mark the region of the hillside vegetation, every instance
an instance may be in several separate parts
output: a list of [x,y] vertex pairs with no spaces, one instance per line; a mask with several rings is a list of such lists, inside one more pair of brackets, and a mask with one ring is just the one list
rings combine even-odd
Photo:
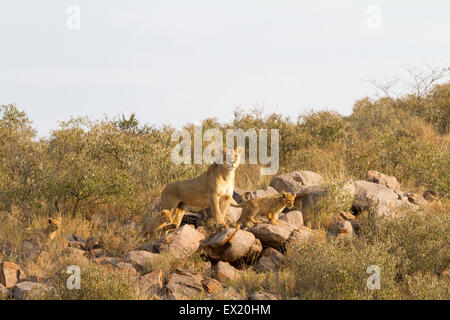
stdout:
[[[302,170],[317,172],[329,183],[340,182],[347,179],[364,180],[369,170],[376,170],[396,177],[403,189],[420,194],[427,189],[435,192],[438,199],[427,210],[409,214],[403,219],[380,221],[375,228],[362,217],[362,233],[348,241],[329,241],[288,247],[285,261],[279,272],[258,273],[251,265],[244,268],[242,279],[229,283],[244,297],[260,289],[286,298],[315,299],[431,299],[450,299],[449,280],[441,275],[448,268],[450,257],[448,247],[450,231],[449,217],[450,159],[449,144],[450,82],[436,85],[422,94],[407,94],[397,98],[384,97],[376,100],[365,98],[355,102],[352,115],[345,117],[334,111],[312,111],[293,120],[276,113],[266,115],[260,109],[249,112],[236,110],[232,123],[224,123],[214,119],[203,120],[203,128],[280,129],[280,173]],[[174,165],[171,160],[173,127],[155,127],[144,124],[133,115],[95,121],[85,118],[78,118],[63,122],[45,138],[38,138],[32,123],[19,106],[3,104],[0,108],[0,243],[0,261],[12,261],[24,267],[28,275],[64,284],[69,258],[63,254],[66,234],[78,234],[86,239],[90,236],[103,237],[106,254],[121,256],[145,243],[138,233],[122,227],[125,221],[133,220],[139,225],[150,202],[160,195],[162,188],[171,181],[193,177],[203,172],[207,165]],[[132,275],[98,265],[89,260],[78,258],[83,271],[83,289],[71,291],[60,289],[51,292],[46,298],[81,299],[136,299],[131,284]],[[46,247],[37,260],[30,260],[23,245],[26,227],[45,227],[47,217],[62,217],[62,231],[53,243]],[[261,189],[269,184],[271,177],[259,175],[259,166],[246,164],[239,167],[236,174],[236,187],[247,190]],[[167,258],[165,264],[157,266],[166,274],[181,265],[204,274],[211,272],[200,255],[187,259]],[[368,264],[377,264],[383,271],[383,290],[371,291],[365,290],[366,270]],[[315,229],[327,229],[319,223]],[[186,128],[193,131],[193,126],[188,124]],[[324,207],[327,212],[334,208]]]

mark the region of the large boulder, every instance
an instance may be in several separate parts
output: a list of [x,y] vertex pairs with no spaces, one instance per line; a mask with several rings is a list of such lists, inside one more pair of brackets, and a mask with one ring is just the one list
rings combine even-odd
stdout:
[[202,280],[202,283],[204,291],[208,294],[217,294],[223,290],[223,285],[218,281],[214,279],[209,278],[205,278],[207,279]]
[[31,291],[36,292],[41,291],[46,289],[46,286],[40,283],[29,281],[25,281],[18,283],[14,286],[13,291],[13,295],[14,299],[22,300],[27,298],[26,297],[30,294]]
[[199,248],[200,244],[205,238],[204,234],[203,234],[190,225],[185,225],[170,233],[165,236],[158,242],[157,247],[158,251],[161,252],[165,251],[170,253],[174,256],[178,258],[184,258],[190,255],[195,252]]
[[253,196],[257,198],[266,197],[278,194],[279,193],[276,189],[271,186],[267,186],[263,189],[257,190],[252,192]]
[[355,197],[355,187],[352,180],[347,180],[339,183],[334,183],[327,185],[306,187],[296,194],[296,199],[294,203],[294,206],[304,211],[320,209],[321,204],[325,201],[333,201],[342,208],[350,209]]
[[262,252],[261,257],[260,257],[256,266],[256,270],[259,271],[266,271],[271,270],[275,271],[279,269],[284,258],[283,254],[278,251],[278,250],[271,248],[267,248]]
[[409,209],[416,210],[420,207],[408,201],[408,197],[401,191],[390,189],[384,185],[366,181],[355,181],[355,199],[353,205],[354,210],[358,212],[369,210],[374,217],[391,216],[398,211]]
[[213,234],[205,240],[202,246],[206,251],[212,260],[218,260],[232,262],[245,258],[250,258],[253,256],[257,255],[262,251],[262,247],[259,241],[252,233],[242,230],[238,230],[231,228],[229,229],[221,230],[214,234]]
[[304,225],[303,216],[302,212],[300,211],[292,211],[282,214],[280,214],[279,219],[279,225],[284,226],[286,226],[290,231],[291,232],[298,229],[299,228]]
[[241,276],[241,272],[237,269],[232,266],[227,262],[221,261],[220,261],[213,267],[214,274],[217,280],[224,283],[225,282],[239,279]]
[[156,270],[152,272],[138,278],[135,283],[135,292],[137,299],[142,300],[147,300],[156,297],[160,297],[163,284],[162,278],[163,274],[161,270]]
[[128,262],[132,264],[136,269],[137,270],[141,272],[146,272],[152,264],[156,262],[159,258],[159,255],[157,254],[142,250],[137,250],[128,252],[126,257]]
[[279,192],[284,191],[294,193],[298,192],[305,187],[309,186],[320,185],[324,183],[324,179],[316,173],[309,171],[296,171],[292,172],[279,175],[273,178],[269,185]]
[[203,277],[199,274],[179,269],[177,269],[174,274],[170,274],[167,278],[167,282],[165,287],[165,291],[166,297],[170,300],[190,300],[195,299],[200,297],[204,294],[203,281]]
[[21,268],[21,267],[14,263],[5,261],[0,264],[0,283],[3,284],[6,288],[10,288],[14,287],[15,284],[21,281],[26,279],[27,276]]
[[311,242],[315,241],[320,240],[320,238],[317,231],[307,227],[303,226],[293,232],[292,233],[289,238],[286,242],[287,245],[294,245],[298,243],[307,242]]
[[291,233],[290,229],[282,226],[276,226],[271,224],[267,224],[263,223],[264,224],[257,224],[252,227],[249,231],[254,234],[255,237],[259,239],[264,246],[275,248],[280,248],[288,239]]
[[398,190],[400,189],[400,185],[397,180],[394,176],[389,176],[374,170],[370,170],[367,174],[367,181],[377,183],[385,186],[391,189]]

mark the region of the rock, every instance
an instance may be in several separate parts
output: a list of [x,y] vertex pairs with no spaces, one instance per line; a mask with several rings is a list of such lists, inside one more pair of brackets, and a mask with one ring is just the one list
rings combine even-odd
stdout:
[[254,197],[258,198],[270,196],[275,195],[279,193],[276,189],[270,186],[268,186],[263,189],[254,191],[252,192],[254,196]]
[[428,190],[423,192],[423,198],[429,202],[432,202],[436,200],[437,198],[437,196],[435,192],[430,190]]
[[68,243],[67,243],[69,248],[75,248],[85,250],[85,243],[83,242],[78,241],[74,240],[72,241],[68,241]]
[[230,206],[228,209],[227,214],[227,221],[229,225],[235,225],[242,213],[242,208],[238,208]]
[[299,208],[304,212],[309,210],[320,209],[323,202],[333,200],[341,207],[348,209],[350,209],[354,201],[355,195],[355,187],[352,180],[347,180],[342,182],[330,184],[326,186],[314,186],[306,187],[296,194],[296,199],[294,203],[294,207]]
[[279,222],[286,222],[291,232],[298,229],[300,227],[304,225],[303,216],[302,212],[300,211],[290,211],[279,216]]
[[353,205],[353,209],[359,212],[366,210],[370,210],[372,215],[376,217],[387,216],[392,216],[397,211],[407,209],[416,210],[420,207],[408,201],[407,197],[402,197],[401,194],[381,184],[364,181],[355,181],[355,189],[356,193]]
[[236,186],[235,187],[233,193],[233,197],[232,195],[233,200],[237,203],[241,203],[244,195],[246,191],[245,190],[240,188]]
[[260,291],[250,295],[249,300],[280,300],[283,298],[279,295],[277,295],[265,292],[266,291]]
[[276,191],[280,192],[284,191],[294,193],[298,192],[307,186],[320,185],[324,183],[324,179],[319,175],[313,172],[309,171],[295,171],[293,172],[287,173],[279,175],[273,178],[270,184]]
[[300,242],[311,242],[317,240],[318,236],[316,231],[304,226],[303,226],[298,229],[294,231],[286,242],[286,244],[293,245]]
[[117,268],[121,270],[127,271],[132,273],[136,273],[136,270],[132,264],[127,262],[120,261],[114,266]]
[[0,300],[5,299],[11,297],[11,290],[7,288],[2,284],[0,282]]
[[254,234],[256,238],[258,238],[264,246],[268,246],[276,249],[282,246],[288,239],[291,233],[289,229],[274,225],[270,224],[257,224],[251,228],[250,232]]
[[24,281],[19,283],[18,283],[14,286],[13,291],[13,295],[14,299],[22,300],[26,298],[30,293],[32,291],[46,290],[46,286],[40,283],[28,281]]
[[383,185],[391,189],[395,190],[400,189],[400,185],[397,180],[394,176],[388,176],[384,174],[374,170],[370,170],[367,174],[367,181],[372,182]]
[[222,284],[218,281],[214,279],[209,279],[211,278],[202,280],[203,289],[204,289],[207,294],[217,294],[223,290],[223,288]]
[[192,225],[196,228],[199,227],[202,221],[202,216],[200,213],[194,212],[185,212],[181,224],[181,226],[188,224],[186,225]]
[[263,249],[263,248],[262,244],[260,240],[256,238],[254,243],[251,245],[244,258],[246,259],[244,259],[247,263],[251,263],[257,259],[261,253]]
[[330,224],[329,231],[330,234],[335,236],[346,235],[351,236],[353,233],[353,228],[351,222],[343,219],[339,217],[336,219]]
[[278,251],[278,250],[272,248],[268,248],[263,251],[259,260],[256,266],[256,270],[259,271],[266,271],[271,270],[275,271],[279,269],[284,258],[283,254]]
[[85,240],[80,236],[73,234],[66,236],[67,241],[76,241],[80,242],[85,243]]
[[186,257],[195,252],[199,248],[200,244],[205,238],[204,234],[198,231],[193,227],[189,225],[185,225],[170,233],[165,236],[158,242],[157,247],[159,252],[165,251],[169,252],[174,256],[178,258],[182,258]]
[[204,279],[198,274],[183,270],[177,269],[175,273],[171,274],[167,277],[167,282],[165,287],[165,291],[166,295],[169,300],[189,300],[197,298],[204,294],[204,291],[202,282]]
[[227,262],[221,261],[219,261],[214,267],[214,273],[217,280],[223,283],[224,283],[231,280],[236,280],[240,278],[241,277],[241,273],[240,271],[236,269]]
[[146,300],[154,298],[154,296],[160,296],[163,285],[162,278],[163,274],[161,270],[156,270],[152,272],[138,278],[135,283],[135,291],[137,299],[142,300]]
[[419,195],[414,193],[407,193],[406,195],[408,199],[408,201],[421,207],[422,208],[429,206],[429,202]]
[[249,257],[249,255],[253,255],[258,254],[258,250],[262,248],[253,234],[249,232],[241,230],[236,231],[236,229],[230,228],[231,229],[222,230],[210,236],[204,243],[202,247],[205,249],[211,259],[232,262],[239,260],[239,259]]
[[7,289],[14,287],[15,284],[21,281],[26,279],[27,277],[23,270],[22,271],[21,267],[14,263],[5,261],[0,264],[0,283],[4,285]]
[[229,247],[225,250],[221,256],[222,259],[229,262],[233,262],[239,259],[260,253],[262,251],[256,252],[259,248],[262,250],[257,240],[253,234],[249,232],[241,230],[238,230],[234,236],[228,242]]
[[132,251],[128,252],[127,257],[127,261],[131,263],[138,271],[143,272],[147,271],[149,266],[155,262],[159,259],[159,255],[157,254],[142,250],[134,250],[136,251]]
[[215,295],[211,295],[210,294],[209,299],[216,300],[243,300],[242,296],[241,296],[237,290],[232,287],[228,287],[224,289],[219,293]]

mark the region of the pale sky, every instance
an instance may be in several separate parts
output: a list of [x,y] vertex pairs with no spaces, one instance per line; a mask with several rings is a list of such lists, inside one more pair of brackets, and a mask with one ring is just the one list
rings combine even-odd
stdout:
[[[28,114],[41,136],[57,127],[57,121],[67,120],[72,116],[86,115],[96,118],[134,112],[142,122],[156,125],[169,124],[177,127],[209,117],[216,117],[223,121],[231,121],[234,108],[250,109],[257,105],[267,112],[277,112],[294,117],[312,109],[333,109],[343,114],[350,114],[354,101],[375,91],[363,79],[400,73],[403,65],[418,63],[450,66],[450,1],[362,0],[357,1],[215,0],[179,1],[171,0],[127,1],[95,0],[1,0],[0,5],[0,104],[14,103]],[[81,10],[81,30],[69,30],[66,25],[69,5],[78,5]],[[381,30],[367,28],[368,8],[371,4],[380,8]]]

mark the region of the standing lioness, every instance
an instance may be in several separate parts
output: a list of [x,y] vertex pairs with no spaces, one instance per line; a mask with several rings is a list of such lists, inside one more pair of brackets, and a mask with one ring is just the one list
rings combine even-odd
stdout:
[[232,151],[228,151],[224,150],[222,164],[215,164],[210,165],[205,173],[193,179],[182,181],[178,181],[168,184],[163,191],[161,197],[161,209],[173,210],[173,222],[177,228],[180,226],[186,207],[192,207],[200,210],[211,207],[215,220],[220,224],[225,224],[226,220],[226,214],[230,204],[234,189],[235,179],[235,169],[239,166],[242,149],[238,148]]

